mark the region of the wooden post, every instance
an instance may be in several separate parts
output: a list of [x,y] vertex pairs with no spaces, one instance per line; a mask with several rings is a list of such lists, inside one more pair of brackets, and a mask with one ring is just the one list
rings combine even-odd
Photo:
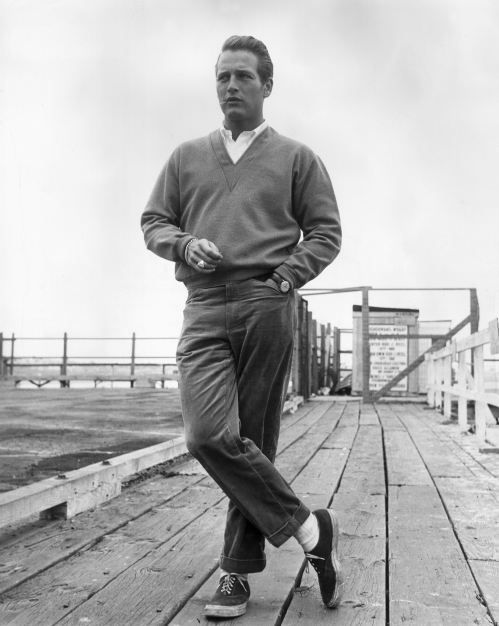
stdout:
[[300,363],[300,327],[299,322],[300,300],[300,296],[297,294],[294,299],[294,318],[296,321],[294,339],[292,365],[291,380],[292,381],[291,388],[292,392],[299,394],[301,392],[299,367]]
[[[470,334],[478,333],[479,327],[479,304],[477,295],[477,291],[475,288],[471,288],[469,293],[470,297]],[[472,349],[471,354],[471,375],[474,376],[474,352]]]
[[435,393],[432,387],[435,383],[435,376],[434,369],[435,371],[434,362],[434,357],[429,353],[425,355],[427,374],[427,402],[430,407],[435,407]]
[[[466,432],[468,428],[467,421],[467,398],[459,394],[458,401],[458,418],[459,428],[461,432]],[[458,353],[458,385],[462,390],[466,389],[467,384],[466,381],[467,378],[466,373],[466,352],[464,350]]]
[[9,372],[11,376],[14,374],[14,353],[15,335],[16,334],[12,333],[11,338],[10,355]]
[[299,311],[300,347],[299,375],[300,377],[300,394],[306,399],[308,399],[310,394],[309,387],[309,365],[308,342],[308,327],[307,302],[302,298],[299,299]]
[[369,334],[369,288],[363,286],[362,291],[362,398],[363,402],[370,402],[370,357]]
[[[452,383],[452,354],[442,360],[444,369],[443,374],[444,380],[444,384],[446,387],[450,387]],[[450,418],[451,416],[451,401],[452,397],[451,393],[445,389],[444,394],[443,413],[445,417]],[[449,341],[447,345],[451,344]]]
[[479,309],[479,305],[476,288],[470,288],[470,318],[471,316],[470,325],[470,334],[478,333],[479,327],[479,316],[480,318]]
[[338,384],[341,380],[341,330],[337,327],[333,327],[333,368],[336,378]]
[[319,386],[318,358],[317,339],[317,322],[313,317],[311,312],[308,312],[309,341],[310,349],[310,367],[311,387],[311,391],[313,394],[317,394]]
[[136,347],[136,334],[134,331],[132,334],[131,355],[130,375],[133,377],[135,374],[135,369]]
[[326,328],[324,324],[320,324],[320,352],[319,385],[321,387],[327,386],[327,372],[326,349]]
[[[479,394],[483,394],[485,390],[484,375],[483,345],[475,347],[473,350],[474,356],[474,372],[475,392]],[[475,422],[476,434],[480,443],[484,443],[486,434],[487,406],[485,402],[481,401],[475,401]]]
[[440,358],[435,359],[435,383],[436,387],[435,394],[435,406],[439,411],[442,407],[442,392],[441,388],[442,382],[442,364],[443,360]]
[[[68,341],[67,332],[64,332],[63,339],[63,352],[61,368],[61,376],[67,376],[67,351]],[[60,387],[65,387],[70,385],[65,381],[61,380]]]

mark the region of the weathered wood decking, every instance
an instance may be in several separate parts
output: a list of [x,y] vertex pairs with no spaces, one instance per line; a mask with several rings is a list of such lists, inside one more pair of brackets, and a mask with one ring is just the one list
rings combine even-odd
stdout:
[[[472,436],[459,435],[456,424],[447,424],[441,415],[420,405],[396,404],[363,405],[355,401],[312,401],[284,419],[277,466],[311,508],[326,506],[332,499],[341,521],[341,555],[345,571],[344,595],[338,610],[325,610],[320,604],[314,572],[303,571],[303,554],[293,539],[278,550],[269,547],[267,571],[251,577],[252,598],[246,615],[226,624],[252,625],[295,624],[386,624],[455,625],[490,624],[499,618],[499,455],[479,453]],[[215,571],[221,543],[226,502],[220,491],[192,460],[175,468],[171,476],[156,475],[125,489],[118,498],[67,521],[39,522],[0,534],[0,623],[36,626],[90,624],[96,625],[203,624],[202,607],[215,588]]]

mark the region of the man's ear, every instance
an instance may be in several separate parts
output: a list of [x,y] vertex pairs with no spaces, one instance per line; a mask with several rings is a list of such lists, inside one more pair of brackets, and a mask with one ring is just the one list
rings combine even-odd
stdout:
[[263,88],[263,94],[265,98],[267,97],[271,94],[273,86],[273,80],[272,78],[268,78],[265,82]]

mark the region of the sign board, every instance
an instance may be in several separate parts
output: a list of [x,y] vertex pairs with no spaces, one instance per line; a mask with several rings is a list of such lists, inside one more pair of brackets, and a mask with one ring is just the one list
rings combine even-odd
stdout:
[[[381,389],[401,371],[407,367],[408,363],[408,339],[405,337],[399,339],[390,337],[385,339],[381,338],[376,338],[370,339],[370,390],[375,391]],[[407,336],[408,332],[408,326],[404,325],[370,324],[369,329],[371,334],[403,335]],[[397,391],[406,392],[408,388],[408,378],[406,377],[391,389]]]

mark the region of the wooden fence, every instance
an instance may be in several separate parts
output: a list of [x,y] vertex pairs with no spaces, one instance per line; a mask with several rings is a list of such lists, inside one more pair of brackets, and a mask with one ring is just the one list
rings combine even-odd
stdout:
[[[18,337],[14,334],[7,336],[0,332],[0,378],[12,380],[15,385],[26,381],[39,387],[56,382],[62,387],[70,387],[73,381],[92,381],[96,387],[102,383],[124,382],[133,387],[137,381],[145,381],[153,387],[158,383],[164,386],[165,382],[177,378],[173,372],[175,365],[174,345],[179,337],[139,337],[135,332],[129,337],[72,337],[66,332],[60,337]],[[308,307],[308,302],[298,294],[296,298],[296,318],[297,322],[291,379],[291,389],[294,394],[307,398],[318,393],[321,388],[330,386],[331,356],[331,326],[317,323]],[[115,357],[89,356],[84,357],[73,355],[72,347],[82,342],[126,342],[127,351]],[[51,357],[41,354],[26,356],[21,349],[23,343],[47,342],[58,343],[59,356]],[[144,340],[158,342],[170,341],[172,345],[171,354],[151,356],[143,355],[138,347]]]
[[468,401],[472,401],[474,408],[476,435],[483,444],[487,439],[487,429],[496,422],[491,413],[490,406],[499,408],[499,393],[490,393],[485,390],[484,348],[488,346],[491,354],[499,354],[499,327],[497,318],[490,322],[488,328],[472,334],[464,339],[448,342],[446,346],[438,351],[426,354],[428,378],[427,399],[429,406],[441,409],[446,417],[451,417],[452,398],[457,398],[459,428],[464,432],[469,429],[468,418]]

